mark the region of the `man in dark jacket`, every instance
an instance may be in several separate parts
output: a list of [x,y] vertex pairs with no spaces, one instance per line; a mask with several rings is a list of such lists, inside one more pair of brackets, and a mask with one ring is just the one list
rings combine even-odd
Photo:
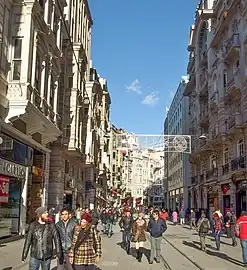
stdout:
[[69,257],[69,253],[72,245],[74,230],[77,224],[75,220],[76,219],[71,218],[70,212],[67,208],[63,208],[60,213],[61,216],[61,220],[56,223],[56,227],[58,231],[61,241],[63,254],[64,260],[62,263],[58,261],[57,270],[63,270],[64,268],[64,261],[68,269],[71,270],[73,269],[70,263]]
[[162,234],[166,231],[167,228],[166,221],[160,218],[159,216],[159,212],[158,210],[154,210],[152,214],[152,217],[149,222],[148,226],[148,230],[150,233],[151,248],[150,259],[149,263],[152,264],[153,264],[154,256],[156,252],[156,254],[155,258],[157,263],[160,263],[161,243],[162,238]]
[[41,266],[42,270],[50,270],[51,261],[53,254],[53,241],[55,244],[56,252],[60,262],[63,262],[63,255],[59,235],[55,226],[54,222],[48,222],[48,213],[45,207],[39,207],[36,211],[37,216],[37,220],[31,223],[25,242],[22,255],[22,261],[25,262],[30,248],[31,246],[31,251],[29,265],[29,269],[37,269]]
[[128,255],[130,251],[130,249],[131,233],[133,222],[133,217],[132,217],[129,209],[126,209],[126,210],[123,217],[120,219],[119,224],[120,227],[122,232],[122,244],[125,249],[126,249]]

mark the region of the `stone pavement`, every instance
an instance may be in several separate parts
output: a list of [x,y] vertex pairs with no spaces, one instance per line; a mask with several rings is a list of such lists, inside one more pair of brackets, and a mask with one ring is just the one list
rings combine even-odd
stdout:
[[[130,270],[139,269],[146,270],[153,269],[160,270],[164,269],[181,270],[193,270],[197,269],[212,270],[223,270],[233,269],[235,270],[242,269],[242,261],[240,244],[236,247],[232,247],[229,239],[222,237],[221,251],[215,251],[215,244],[212,237],[208,237],[207,242],[208,248],[206,254],[199,249],[199,238],[195,230],[191,230],[179,226],[168,225],[168,230],[164,235],[164,239],[162,243],[162,255],[163,259],[160,264],[154,263],[152,266],[148,264],[149,251],[150,247],[149,240],[145,244],[145,254],[141,263],[138,263],[135,258],[135,251],[133,246],[131,249],[131,255],[127,255],[124,250],[120,247],[121,235],[118,226],[114,226],[114,234],[110,239],[103,235],[102,236],[102,245],[103,255],[100,263],[98,266],[98,270]],[[23,244],[23,239],[21,240],[0,245],[0,270],[13,270],[17,269],[24,270],[28,269],[28,263],[22,264],[20,260]],[[55,270],[56,260],[53,260],[52,266]],[[199,267],[197,267],[191,262],[195,262]],[[165,239],[166,239],[170,242],[168,243]]]
[[235,269],[233,270],[243,269],[242,258],[242,253],[241,248],[239,242],[237,247],[231,247],[231,239],[227,239],[225,236],[221,237],[221,247],[220,251],[216,251],[215,245],[214,238],[208,235],[206,242],[207,248],[206,253],[200,250],[200,243],[198,233],[194,230],[190,230],[187,226],[183,228],[179,225],[175,226],[171,225],[168,225],[168,229],[164,235],[164,238],[172,244],[175,248],[181,252],[191,260],[199,265],[201,269],[209,270],[218,270],[223,269],[221,270]]

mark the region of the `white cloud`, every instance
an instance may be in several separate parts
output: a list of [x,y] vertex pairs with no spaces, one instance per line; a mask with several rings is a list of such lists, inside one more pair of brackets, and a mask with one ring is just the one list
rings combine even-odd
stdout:
[[142,104],[150,106],[155,106],[158,102],[159,101],[158,92],[152,92],[143,99]]
[[127,90],[133,92],[134,92],[140,95],[142,94],[141,87],[140,83],[138,79],[135,79],[130,85],[126,87]]

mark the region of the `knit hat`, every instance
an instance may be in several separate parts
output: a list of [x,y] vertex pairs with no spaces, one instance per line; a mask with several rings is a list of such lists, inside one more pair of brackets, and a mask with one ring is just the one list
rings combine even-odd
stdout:
[[85,213],[81,216],[81,220],[85,220],[89,223],[91,223],[92,222],[92,218],[89,214]]
[[41,217],[42,215],[43,214],[48,211],[47,210],[45,207],[38,207],[35,212],[37,215],[37,217]]

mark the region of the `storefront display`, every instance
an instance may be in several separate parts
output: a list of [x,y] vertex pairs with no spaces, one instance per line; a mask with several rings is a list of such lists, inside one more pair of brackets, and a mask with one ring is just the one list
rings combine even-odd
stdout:
[[26,167],[0,158],[0,238],[10,235],[19,233],[20,214],[21,206],[21,193],[25,178],[26,174]]

